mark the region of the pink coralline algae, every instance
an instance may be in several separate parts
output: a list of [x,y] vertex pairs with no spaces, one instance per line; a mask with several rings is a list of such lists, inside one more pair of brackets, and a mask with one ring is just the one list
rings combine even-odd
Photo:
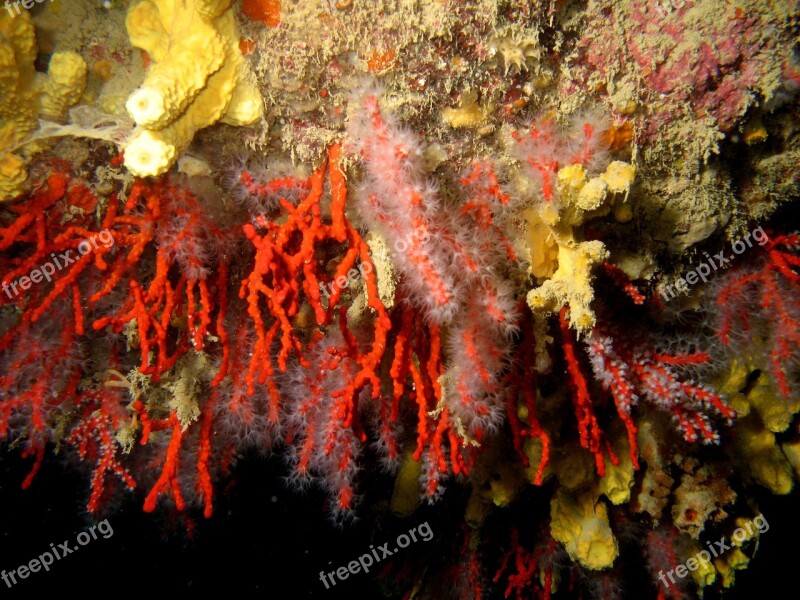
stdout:
[[[788,56],[792,44],[778,36],[777,16],[761,10],[748,11],[731,3],[696,1],[663,4],[653,0],[631,0],[630,2],[610,5],[605,11],[593,11],[578,46],[579,63],[561,87],[585,87],[585,82],[608,85],[609,94],[626,86],[632,86],[631,99],[649,112],[639,137],[640,141],[651,140],[664,133],[663,129],[678,117],[700,118],[711,117],[720,131],[728,131],[757,100],[759,95],[772,94],[768,81],[773,70],[777,81],[781,62],[774,57],[782,51]],[[648,101],[654,94],[661,99],[656,103]]]

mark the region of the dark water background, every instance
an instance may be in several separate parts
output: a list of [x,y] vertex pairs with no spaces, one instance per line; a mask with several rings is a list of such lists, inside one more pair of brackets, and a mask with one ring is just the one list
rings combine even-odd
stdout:
[[[331,527],[324,509],[325,495],[313,492],[304,496],[286,490],[280,480],[284,467],[279,460],[255,457],[241,463],[227,492],[217,493],[213,519],[197,518],[192,541],[186,538],[185,527],[166,511],[146,514],[141,511],[141,498],[118,505],[108,519],[115,533],[108,539],[99,538],[53,564],[49,572],[33,573],[10,590],[0,581],[0,598],[21,598],[36,593],[72,592],[90,598],[110,596],[156,598],[179,592],[184,599],[194,593],[245,594],[249,598],[335,598],[378,599],[384,596],[371,575],[357,574],[327,591],[319,579],[319,570],[339,567],[363,553],[373,544],[395,539],[396,535],[428,519],[434,535],[431,546],[412,544],[402,552],[425,563],[427,551],[452,552],[452,521],[459,512],[425,509],[405,520],[368,518],[339,532]],[[76,534],[91,525],[82,509],[88,481],[83,476],[53,460],[46,460],[31,489],[23,491],[18,488],[31,463],[5,451],[0,459],[0,569],[13,569],[68,538],[73,546]],[[780,583],[791,585],[796,580],[800,519],[798,515],[798,492],[786,497],[775,497],[765,493],[757,501],[770,526],[749,569],[737,575],[737,587],[724,598],[782,598]],[[655,590],[642,579],[626,581],[627,598],[655,598]],[[634,577],[643,575],[641,557],[623,555]],[[491,597],[502,598],[502,588]],[[571,598],[564,593],[556,598]]]

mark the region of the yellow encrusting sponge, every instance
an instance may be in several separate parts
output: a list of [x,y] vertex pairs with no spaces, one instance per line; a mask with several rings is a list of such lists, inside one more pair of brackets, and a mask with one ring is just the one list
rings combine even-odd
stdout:
[[61,121],[65,118],[67,109],[76,104],[80,99],[86,87],[87,75],[87,65],[81,56],[73,52],[59,52],[52,55],[49,65],[47,82],[41,100],[41,116],[46,119],[54,121]]
[[27,10],[11,16],[6,10],[0,12],[0,202],[14,199],[25,192],[27,180],[27,160],[34,151],[29,147],[22,149],[23,145],[38,126],[40,115],[43,119],[58,121],[63,119],[68,108],[79,101],[85,89],[87,66],[80,56],[71,52],[57,52],[52,55],[47,76],[37,74],[34,65],[37,53],[37,46],[33,24]]

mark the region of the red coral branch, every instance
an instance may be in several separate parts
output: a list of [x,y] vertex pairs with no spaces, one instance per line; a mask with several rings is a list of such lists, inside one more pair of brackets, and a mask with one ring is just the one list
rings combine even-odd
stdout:
[[[505,598],[513,597],[519,600],[526,598],[525,591],[529,590],[534,593],[536,597],[546,600],[550,600],[553,577],[553,571],[552,558],[557,549],[556,541],[548,536],[548,540],[542,545],[531,551],[521,545],[517,528],[512,528],[510,548],[503,556],[501,563],[493,578],[495,584],[499,583],[504,574],[507,573],[507,584],[504,594]],[[536,575],[543,571],[544,579],[540,584]]]
[[635,304],[640,305],[644,303],[645,297],[630,280],[625,272],[621,268],[614,264],[609,262],[603,262],[602,266],[607,275],[628,295]]
[[[116,333],[136,318],[141,354],[141,372],[152,375],[154,382],[193,344],[199,350],[209,329],[216,303],[206,281],[210,264],[207,255],[213,248],[212,240],[225,240],[192,194],[164,179],[152,183],[136,180],[120,215],[117,195],[112,195],[99,226],[92,223],[92,217],[86,214],[67,222],[60,218],[71,205],[87,206],[89,191],[81,184],[67,185],[66,175],[56,172],[50,176],[46,188],[35,196],[31,204],[11,208],[21,216],[0,231],[0,250],[14,243],[32,246],[23,258],[15,258],[2,265],[3,283],[13,288],[30,274],[35,283],[34,273],[48,273],[47,281],[30,290],[22,321],[36,322],[50,311],[55,301],[69,293],[72,300],[76,335],[84,334],[84,306],[81,295],[81,280],[96,286],[86,304],[90,309],[123,283],[131,293],[117,313],[93,320],[93,330],[109,328]],[[149,284],[143,283],[136,268],[145,252],[157,242],[155,274]],[[169,340],[173,317],[186,313],[188,320],[187,334],[179,336],[174,352],[170,355]],[[180,273],[176,284],[171,281],[170,272],[174,264]],[[150,350],[156,353],[156,364],[150,365]],[[100,275],[105,279],[102,285],[94,285]],[[179,301],[185,289],[186,306]]]
[[117,460],[117,443],[113,436],[114,426],[111,416],[97,412],[83,418],[71,431],[68,439],[69,443],[76,446],[80,457],[84,459],[94,459],[96,463],[91,480],[91,493],[87,506],[88,512],[95,512],[100,509],[102,495],[105,489],[107,475],[112,474],[117,476],[129,490],[135,489],[136,483],[132,476]]
[[[582,370],[575,351],[575,342],[569,325],[568,308],[564,306],[559,314],[563,348],[572,391],[573,404],[578,424],[581,446],[589,450],[594,455],[597,472],[601,476],[605,476],[605,466],[602,449],[604,444],[604,438],[595,415],[586,379]],[[612,462],[616,464],[612,455]]]
[[[790,398],[796,385],[798,354],[800,346],[800,275],[800,233],[768,237],[763,249],[764,253],[756,270],[734,269],[728,276],[728,280],[717,293],[716,304],[721,318],[717,332],[723,344],[730,345],[735,336],[747,343],[754,336],[763,336],[769,349],[770,372],[784,398]],[[759,327],[753,327],[751,321],[758,321]]]
[[[550,457],[550,436],[542,427],[538,419],[536,411],[536,397],[537,393],[536,374],[533,367],[536,361],[531,316],[528,312],[522,326],[523,338],[518,353],[518,359],[515,363],[515,368],[510,372],[511,386],[507,393],[508,403],[507,410],[514,448],[526,468],[530,466],[528,457],[525,453],[523,447],[523,438],[528,437],[538,439],[542,445],[542,452],[540,462],[533,480],[534,485],[542,485],[544,473]],[[527,423],[527,428],[523,428],[517,404],[520,391],[522,395],[524,409],[523,418]]]
[[613,338],[599,325],[590,335],[587,341],[587,351],[590,357],[595,377],[614,398],[618,414],[626,426],[632,462],[638,467],[636,455],[636,430],[630,411],[642,399],[659,410],[671,412],[687,442],[693,442],[701,439],[705,444],[719,443],[719,436],[712,426],[706,412],[712,411],[730,422],[737,415],[722,399],[707,386],[680,380],[673,369],[680,366],[702,364],[710,359],[705,353],[674,355],[660,353]]
[[162,492],[170,492],[178,510],[184,510],[185,504],[178,481],[179,454],[183,435],[182,427],[177,415],[173,412],[168,419],[158,425],[173,428],[165,459],[160,476],[151,489],[144,501],[143,510],[148,513],[155,510],[158,497]]

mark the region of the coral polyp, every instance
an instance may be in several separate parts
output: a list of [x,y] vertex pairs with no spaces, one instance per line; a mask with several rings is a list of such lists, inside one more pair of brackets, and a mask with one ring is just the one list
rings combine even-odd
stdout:
[[[221,521],[251,467],[271,473],[260,485],[327,520],[323,535],[351,536],[354,559],[341,567],[311,565],[296,587],[395,598],[701,597],[735,587],[736,576],[769,541],[770,495],[790,495],[800,474],[800,226],[792,209],[799,196],[796,8],[789,3],[639,0],[529,3],[510,1],[299,2],[207,0],[56,1],[31,8],[9,2],[0,15],[0,445],[25,472],[8,469],[3,482],[29,491],[53,484],[49,465],[63,463],[85,476],[81,515],[101,525],[131,511],[197,541]],[[400,529],[393,549],[377,539]],[[10,571],[17,586],[31,565]],[[226,551],[204,547],[214,561]]]

